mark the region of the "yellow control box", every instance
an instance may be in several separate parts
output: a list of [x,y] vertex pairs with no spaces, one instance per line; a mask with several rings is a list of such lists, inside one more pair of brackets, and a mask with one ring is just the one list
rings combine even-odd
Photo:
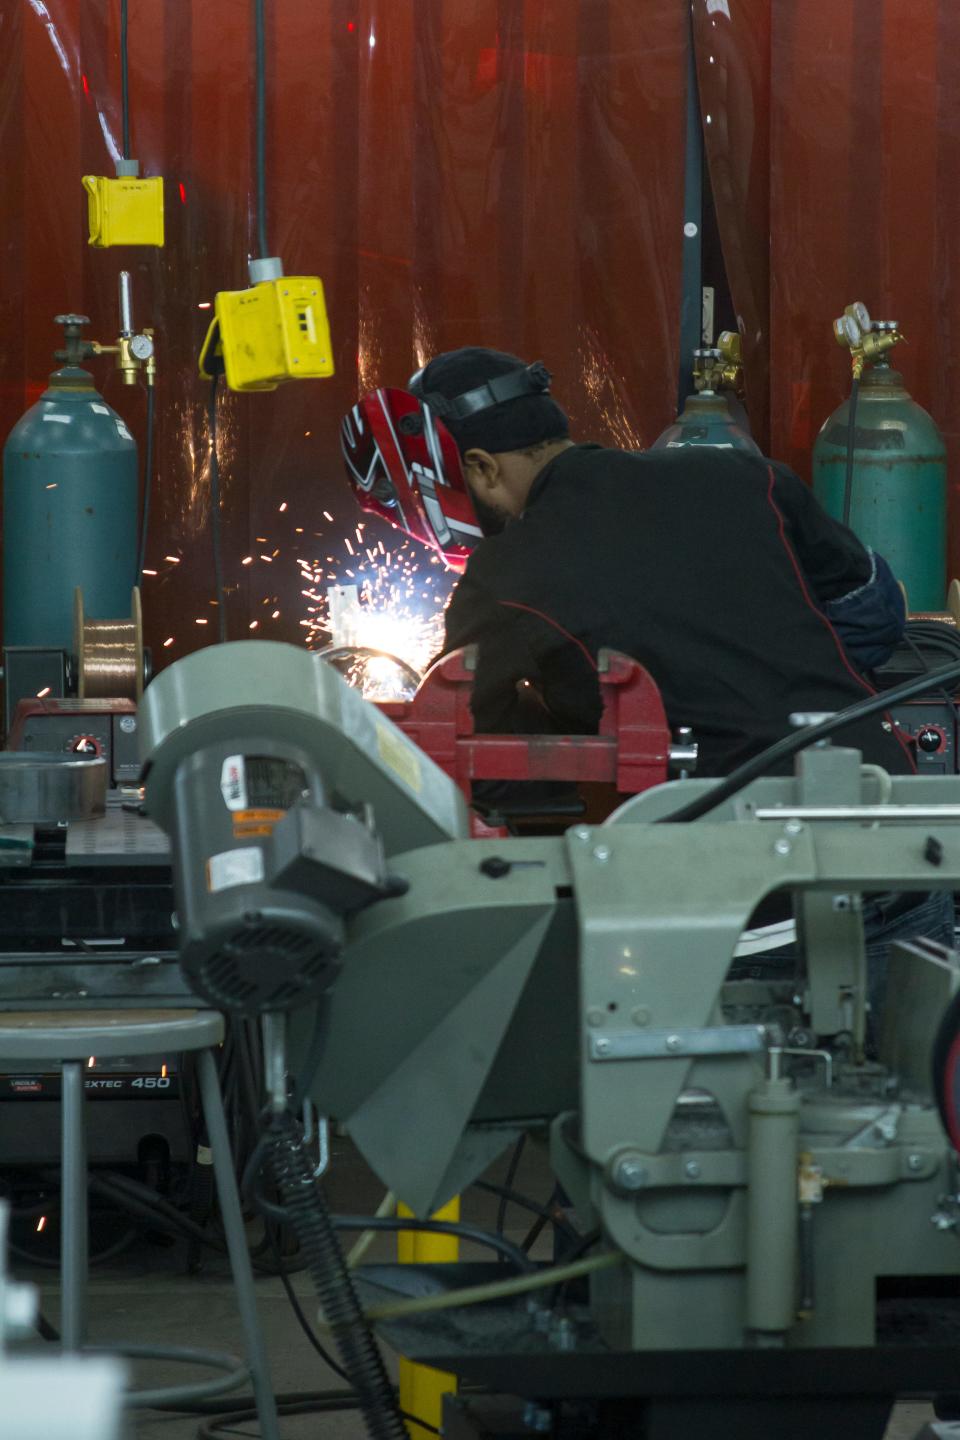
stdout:
[[236,391],[273,390],[283,381],[331,376],[335,371],[323,287],[318,276],[287,276],[260,282],[245,290],[219,292],[215,299],[215,314],[200,355],[200,376],[210,379],[217,368],[214,356],[220,356],[229,389]]
[[82,182],[88,196],[89,243],[97,249],[120,245],[141,245],[164,246],[163,178],[84,176]]

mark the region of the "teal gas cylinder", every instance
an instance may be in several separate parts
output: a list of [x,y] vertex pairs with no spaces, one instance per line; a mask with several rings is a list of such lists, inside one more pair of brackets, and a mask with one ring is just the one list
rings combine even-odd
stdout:
[[705,446],[740,450],[757,455],[762,454],[748,432],[734,419],[724,395],[709,391],[690,394],[675,423],[667,428],[650,447],[654,450],[690,446]]
[[[947,529],[946,458],[943,438],[930,416],[911,399],[898,372],[883,363],[865,371],[861,379],[855,421],[850,526],[862,541],[884,556],[906,589],[912,611],[940,611],[944,606],[946,590],[946,539]],[[813,477],[815,494],[833,517],[842,519],[847,458],[849,399],[825,421],[813,449]]]
[[[74,588],[82,588],[85,612],[96,619],[128,616],[137,561],[138,521],[138,469],[136,444],[124,422],[95,389],[92,377],[75,362],[85,351],[77,323],[67,323],[67,365],[51,375],[49,388],[10,432],[3,451],[3,622],[5,645],[54,647],[73,650]],[[79,322],[82,317],[70,317],[65,322]]]

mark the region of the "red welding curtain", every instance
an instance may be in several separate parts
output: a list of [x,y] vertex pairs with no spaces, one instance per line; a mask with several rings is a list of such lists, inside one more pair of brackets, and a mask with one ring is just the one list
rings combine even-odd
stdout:
[[[268,8],[269,234],[289,273],[320,273],[327,288],[338,371],[335,379],[221,402],[221,450],[231,633],[297,640],[305,607],[296,556],[320,557],[355,520],[341,477],[337,423],[361,387],[400,382],[433,351],[466,343],[487,343],[547,361],[580,436],[629,445],[648,443],[673,416],[678,354],[686,13],[683,0],[273,0]],[[161,662],[209,640],[212,595],[205,395],[194,365],[216,289],[243,287],[253,232],[251,197],[251,4],[245,0],[129,0],[132,146],[145,172],[166,176],[167,245],[162,254],[87,248],[82,173],[111,174],[120,134],[118,0],[5,0],[0,10],[0,425],[3,435],[43,385],[55,339],[52,315],[71,308],[89,314],[99,339],[115,333],[117,272],[134,270],[138,322],[157,326],[160,362],[157,496],[145,600],[148,638]],[[143,395],[123,389],[99,361],[101,387],[142,437]]]
[[830,323],[852,299],[862,299],[876,317],[898,319],[910,342],[896,357],[914,397],[931,412],[947,438],[951,469],[951,553],[953,574],[960,573],[960,494],[957,477],[960,458],[960,364],[954,328],[960,321],[960,108],[960,7],[948,0],[693,0],[696,47],[706,144],[733,297],[744,331],[749,403],[772,452],[808,476],[810,450],[820,425],[849,389],[849,365],[831,339]]

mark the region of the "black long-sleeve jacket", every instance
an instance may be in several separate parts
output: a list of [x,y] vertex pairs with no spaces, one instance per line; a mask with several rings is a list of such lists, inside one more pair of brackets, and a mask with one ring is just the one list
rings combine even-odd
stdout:
[[[837,602],[871,584],[874,559],[850,531],[829,517],[803,482],[789,470],[746,453],[703,448],[635,453],[578,445],[560,454],[537,477],[524,515],[475,550],[447,611],[446,648],[479,645],[473,707],[477,731],[502,733],[529,730],[519,682],[530,681],[543,698],[558,733],[594,733],[602,713],[595,659],[602,646],[622,651],[643,663],[659,686],[671,725],[691,725],[701,748],[698,775],[723,775],[789,732],[792,711],[838,711],[870,692],[825,612],[837,615]],[[837,742],[857,745],[871,761],[899,774],[915,768],[907,746],[879,716],[837,732]]]

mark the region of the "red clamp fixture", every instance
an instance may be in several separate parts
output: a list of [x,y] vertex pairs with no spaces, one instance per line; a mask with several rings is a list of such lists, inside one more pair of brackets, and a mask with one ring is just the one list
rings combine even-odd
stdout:
[[619,793],[634,794],[666,781],[671,763],[693,769],[697,749],[686,731],[674,745],[659,690],[650,675],[639,663],[615,651],[602,650],[598,658],[603,711],[598,735],[476,735],[470,705],[476,652],[470,647],[449,653],[429,669],[412,701],[386,702],[379,706],[470,798],[472,782],[484,780],[513,781],[550,780],[613,785]]

